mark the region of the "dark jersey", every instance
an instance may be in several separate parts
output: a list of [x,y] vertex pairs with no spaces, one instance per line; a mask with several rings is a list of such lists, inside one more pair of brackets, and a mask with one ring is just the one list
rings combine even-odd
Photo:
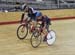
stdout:
[[41,21],[42,22],[42,26],[44,26],[46,24],[47,25],[52,24],[50,22],[52,21],[47,17],[42,17],[42,18],[37,20],[37,21]]

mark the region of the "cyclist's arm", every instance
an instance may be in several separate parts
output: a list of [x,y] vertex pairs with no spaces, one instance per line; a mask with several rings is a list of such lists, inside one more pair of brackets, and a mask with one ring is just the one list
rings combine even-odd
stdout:
[[23,22],[24,16],[26,14],[22,13],[21,20],[21,24]]
[[[25,8],[24,13],[22,13],[21,19],[21,23],[22,23],[26,14],[26,10]],[[27,18],[27,17],[26,16],[26,18]]]

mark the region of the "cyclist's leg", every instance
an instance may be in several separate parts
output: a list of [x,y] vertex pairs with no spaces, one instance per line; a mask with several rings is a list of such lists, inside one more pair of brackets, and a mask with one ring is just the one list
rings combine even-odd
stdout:
[[31,25],[32,23],[31,28],[31,30],[35,30],[34,29],[36,25],[36,20],[32,19]]
[[37,24],[37,20],[42,18],[42,13],[41,12],[37,12],[33,15],[35,15],[34,21],[35,19],[35,26]]
[[44,38],[43,41],[47,41],[47,35],[49,31],[49,24],[46,24],[46,26],[44,30],[43,29],[44,34]]
[[36,25],[36,14],[31,14],[32,23],[32,27],[31,28],[35,27]]
[[49,24],[46,25],[47,32],[51,31],[49,29]]
[[31,33],[35,24],[36,23],[34,14],[28,14],[28,15],[30,18],[29,23],[31,24],[30,29],[30,31]]
[[44,37],[43,41],[46,41],[48,39],[46,38],[48,33],[46,28],[44,29],[43,30]]

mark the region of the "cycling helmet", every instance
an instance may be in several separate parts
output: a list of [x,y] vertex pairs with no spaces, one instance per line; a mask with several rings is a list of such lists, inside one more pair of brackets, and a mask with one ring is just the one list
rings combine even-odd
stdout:
[[22,10],[26,9],[27,5],[28,4],[23,4],[22,6]]

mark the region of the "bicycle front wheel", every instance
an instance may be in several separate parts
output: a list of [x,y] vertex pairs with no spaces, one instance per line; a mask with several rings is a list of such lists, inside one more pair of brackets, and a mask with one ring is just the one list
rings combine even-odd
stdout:
[[23,24],[19,26],[17,30],[17,37],[21,40],[25,39],[28,33],[28,27]]
[[36,48],[37,47],[41,44],[41,42],[42,38],[40,33],[37,31],[35,29],[32,35],[30,40],[32,47]]

